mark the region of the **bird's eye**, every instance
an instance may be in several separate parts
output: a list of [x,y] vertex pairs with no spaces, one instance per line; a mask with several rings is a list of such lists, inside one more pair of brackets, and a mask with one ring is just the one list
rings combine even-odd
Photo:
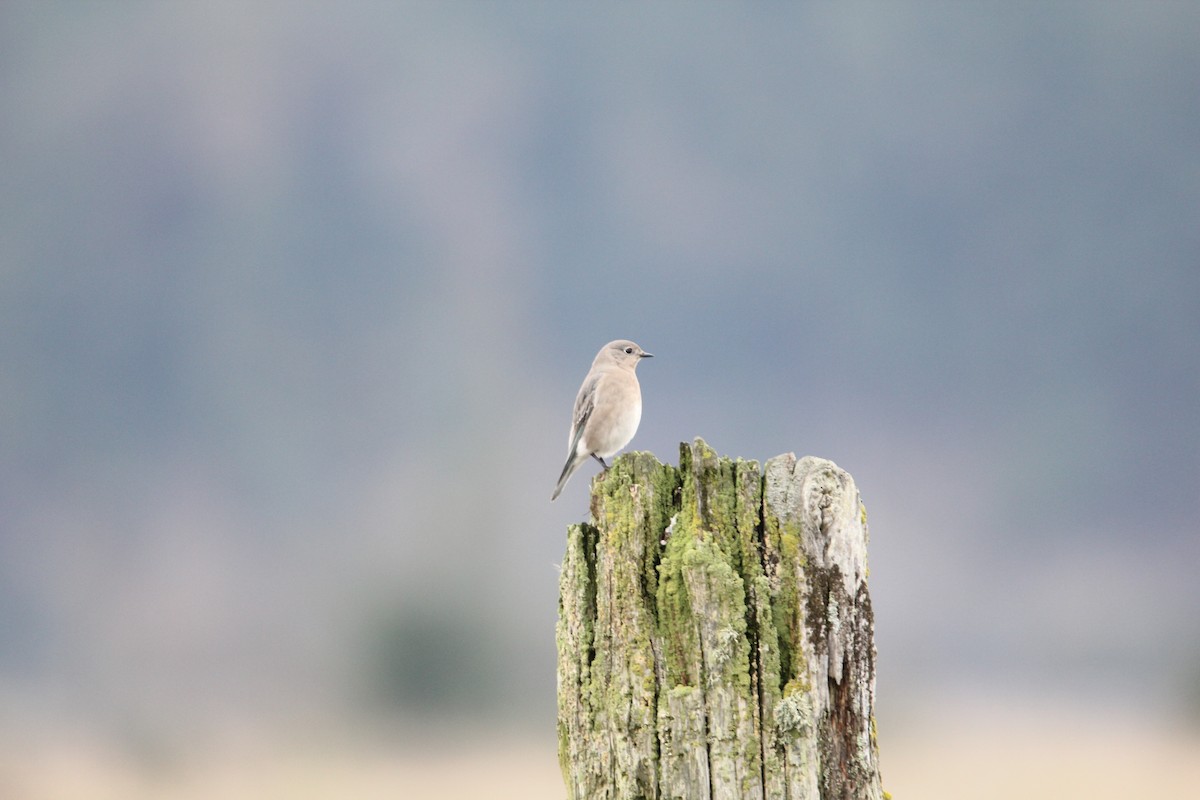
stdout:
[[628,347],[623,351],[627,354],[632,354],[634,351],[632,347]]

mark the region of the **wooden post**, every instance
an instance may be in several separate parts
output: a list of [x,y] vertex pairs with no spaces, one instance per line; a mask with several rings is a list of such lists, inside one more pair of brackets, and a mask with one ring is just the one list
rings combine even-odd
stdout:
[[693,799],[883,800],[872,711],[875,682],[873,619],[867,587],[867,518],[852,477],[828,460],[787,454],[759,463],[720,457],[700,439],[681,445],[679,468],[663,465],[648,453],[627,453],[593,481],[590,522],[570,526],[561,576],[558,638],[558,719],[560,764],[571,800]]

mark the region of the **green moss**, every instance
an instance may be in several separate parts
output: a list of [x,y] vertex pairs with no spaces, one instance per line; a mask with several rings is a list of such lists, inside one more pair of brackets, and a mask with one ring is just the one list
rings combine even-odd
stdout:
[[[683,552],[684,577],[695,597],[692,604],[696,618],[692,622],[693,626],[704,631],[702,647],[704,678],[710,684],[720,681],[746,691],[749,687],[748,647],[746,639],[746,613],[742,578],[728,562],[729,555],[708,541],[696,537]],[[696,601],[703,601],[698,608]]]
[[767,515],[764,521],[764,546],[773,562],[774,577],[770,599],[773,623],[777,639],[780,663],[779,678],[781,686],[794,676],[803,661],[797,654],[801,646],[804,614],[801,604],[800,590],[801,576],[806,560],[801,553],[800,542],[801,533],[797,522],[782,523],[772,515]]
[[676,509],[679,476],[677,470],[661,463],[650,453],[637,451],[625,454],[616,459],[609,470],[597,477],[592,501],[592,516],[598,523],[602,518],[608,534],[607,546],[614,551],[621,552],[634,559],[640,573],[638,591],[651,602],[657,591],[657,566],[661,553],[661,537]]
[[763,574],[763,560],[761,532],[763,477],[758,462],[738,459],[734,464],[735,507],[734,512],[739,558],[738,568],[747,584],[747,594],[754,578]]
[[[663,640],[667,679],[671,685],[695,685],[700,681],[730,680],[742,691],[750,688],[746,601],[747,587],[741,568],[745,562],[737,524],[738,498],[735,463],[718,457],[700,439],[691,447],[681,447],[681,506],[675,518],[658,569],[658,595],[659,634]],[[747,539],[753,544],[755,521],[748,525]],[[753,562],[761,571],[756,548]]]
[[697,438],[691,446],[681,445],[680,470],[682,481],[681,509],[686,524],[705,532],[730,559],[735,569],[742,573],[743,551],[738,523],[739,507],[736,476],[739,462],[720,457],[701,439]]
[[658,569],[657,606],[660,637],[663,643],[663,652],[668,686],[695,686],[699,680],[698,654],[700,650],[691,602],[684,573],[684,563],[694,543],[692,529],[682,529],[677,520],[665,548]]
[[570,741],[570,733],[568,728],[560,717],[557,725],[558,741],[558,760],[560,767],[560,771],[564,779],[569,784],[571,772]]
[[682,698],[687,698],[699,691],[698,687],[690,685],[677,685],[668,690],[668,694],[673,698],[679,699]]
[[751,594],[757,641],[755,642],[757,662],[756,667],[759,673],[760,691],[768,702],[779,692],[783,682],[780,677],[781,673],[781,650],[770,601],[771,592],[768,578],[763,574],[753,580]]

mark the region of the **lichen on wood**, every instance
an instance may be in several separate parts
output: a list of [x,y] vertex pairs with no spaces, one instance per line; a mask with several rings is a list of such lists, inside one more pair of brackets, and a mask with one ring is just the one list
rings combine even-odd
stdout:
[[559,760],[571,799],[677,798],[882,798],[872,714],[874,687],[873,619],[866,584],[866,524],[858,493],[850,476],[827,460],[784,455],[759,463],[720,457],[699,438],[681,446],[680,467],[664,466],[648,453],[627,453],[593,481],[590,522],[570,526],[561,576],[558,633]]

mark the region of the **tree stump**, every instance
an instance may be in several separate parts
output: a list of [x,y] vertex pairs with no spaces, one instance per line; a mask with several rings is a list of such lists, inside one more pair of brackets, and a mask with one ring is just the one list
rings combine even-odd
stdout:
[[882,799],[874,721],[875,655],[872,612],[867,586],[867,516],[851,476],[828,460],[787,454],[759,463],[717,456],[701,439],[680,447],[680,467],[670,467],[644,452],[626,453],[592,483],[591,522],[571,525],[561,574],[558,643],[558,722],[560,763],[571,800],[776,798],[792,800]]

